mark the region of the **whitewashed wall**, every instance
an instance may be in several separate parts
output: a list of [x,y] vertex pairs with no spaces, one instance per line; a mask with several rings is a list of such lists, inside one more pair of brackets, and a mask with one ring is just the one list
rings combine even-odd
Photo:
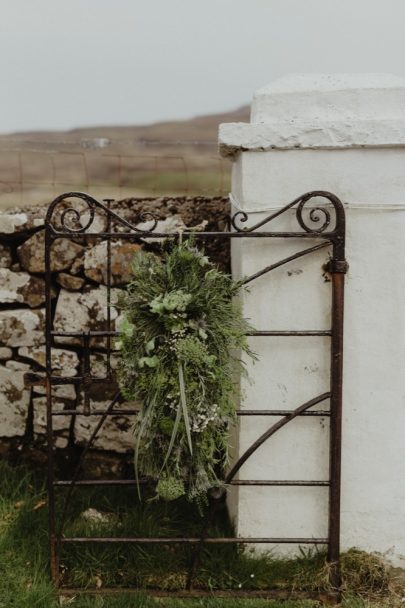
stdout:
[[[346,256],[350,266],[346,279],[343,426],[342,510],[342,548],[356,547],[381,552],[398,564],[405,566],[405,271],[405,81],[394,76],[377,74],[369,75],[299,75],[282,78],[254,94],[251,124],[225,124],[220,127],[220,150],[234,161],[232,193],[239,206],[250,214],[254,223],[308,190],[330,190],[346,204],[347,238]],[[329,389],[329,338],[267,338],[252,338],[252,345],[261,359],[251,370],[252,386],[243,381],[244,400],[242,407],[260,409],[290,409]],[[257,329],[326,329],[330,327],[330,286],[321,267],[329,257],[325,249],[314,255],[293,262],[252,283],[251,291],[244,299],[245,313]],[[327,536],[328,488],[249,488],[243,487],[232,490],[229,501],[239,536]],[[294,420],[265,444],[240,470],[240,479],[328,479],[328,419],[308,417]],[[304,248],[309,242],[291,242],[257,239],[233,240],[234,275],[248,275],[293,252]],[[242,418],[235,453],[241,454],[275,418]],[[274,224],[274,229],[291,229],[291,214]]]

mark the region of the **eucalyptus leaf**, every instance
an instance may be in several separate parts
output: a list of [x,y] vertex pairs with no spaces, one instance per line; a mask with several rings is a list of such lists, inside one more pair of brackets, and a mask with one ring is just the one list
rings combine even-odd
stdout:
[[200,337],[204,340],[206,340],[208,336],[205,330],[201,328],[199,328],[198,333]]
[[119,327],[120,333],[124,334],[127,337],[131,337],[133,334],[134,328],[133,324],[130,323],[127,317],[124,317],[121,322]]
[[147,354],[149,355],[155,348],[155,337],[154,337],[146,343],[145,348]]
[[151,357],[141,357],[138,361],[139,367],[142,367],[146,366],[150,368],[156,368],[159,363],[159,358],[155,355]]

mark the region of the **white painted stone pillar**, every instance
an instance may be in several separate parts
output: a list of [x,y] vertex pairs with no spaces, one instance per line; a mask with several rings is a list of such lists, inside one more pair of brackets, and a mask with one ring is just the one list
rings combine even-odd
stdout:
[[[355,547],[384,553],[399,565],[405,566],[405,85],[404,79],[384,74],[296,75],[283,78],[255,92],[250,123],[221,124],[219,137],[221,153],[233,160],[232,197],[254,223],[309,190],[327,190],[336,194],[345,204],[347,228],[346,256],[350,267],[346,277],[342,468],[342,550]],[[242,380],[243,407],[255,409],[291,409],[329,388],[329,338],[265,338],[257,337],[250,340],[260,359],[256,365],[247,364],[254,384]],[[252,282],[250,294],[244,296],[245,313],[257,330],[326,329],[330,327],[330,283],[322,268],[328,257],[324,249],[309,257],[302,258]],[[232,487],[229,502],[239,536],[304,537],[327,537],[328,488]],[[303,416],[290,423],[252,456],[241,469],[239,479],[301,479],[324,480],[328,477],[328,419]],[[233,269],[235,276],[247,276],[305,246],[302,240],[233,239]],[[263,417],[242,417],[234,452],[239,455],[275,420]],[[273,222],[273,228],[291,230],[294,220],[291,214]]]

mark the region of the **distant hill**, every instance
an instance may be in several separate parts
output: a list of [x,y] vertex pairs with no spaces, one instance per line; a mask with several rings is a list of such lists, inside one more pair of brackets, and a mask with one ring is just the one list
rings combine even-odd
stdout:
[[218,125],[223,122],[249,122],[249,106],[244,106],[231,112],[201,116],[185,120],[161,122],[147,125],[109,126],[86,127],[65,131],[22,132],[9,135],[0,135],[0,208],[48,202],[56,195],[66,190],[84,190],[100,197],[124,198],[128,196],[174,194],[205,194],[209,195],[226,194],[229,189],[230,162],[218,157],[217,146]]
[[143,140],[144,142],[160,140],[171,141],[185,141],[192,142],[196,141],[207,142],[217,142],[218,125],[223,122],[244,122],[249,121],[249,106],[244,106],[236,110],[226,113],[199,116],[188,120],[177,121],[161,122],[148,125],[109,127],[104,126],[88,128],[76,129],[68,132],[68,136],[85,137],[92,137],[100,135],[110,138],[125,138]]
[[12,138],[13,140],[20,141],[27,139],[35,141],[64,139],[73,143],[81,138],[102,137],[114,139],[131,139],[149,141],[161,140],[172,141],[184,140],[189,142],[198,141],[211,141],[216,142],[217,137],[218,125],[223,122],[249,122],[249,106],[243,106],[233,111],[200,116],[185,120],[159,122],[145,125],[111,126],[96,126],[79,128],[67,131],[43,131],[21,132],[8,135],[0,135],[0,141]]

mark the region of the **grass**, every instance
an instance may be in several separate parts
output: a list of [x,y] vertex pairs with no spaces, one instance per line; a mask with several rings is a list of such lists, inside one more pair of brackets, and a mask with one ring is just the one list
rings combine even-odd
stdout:
[[123,181],[126,187],[131,186],[133,190],[139,189],[142,192],[146,192],[152,195],[167,195],[168,193],[172,195],[226,195],[230,190],[230,174],[229,170],[223,173],[212,169],[198,170],[189,170],[149,172],[144,172],[138,171]]
[[[161,606],[172,608],[187,608],[205,606],[209,608],[265,608],[314,608],[320,604],[312,601],[277,601],[225,599],[210,598],[193,600],[169,599],[155,600],[144,593],[106,597],[80,596],[59,598],[49,580],[48,565],[46,494],[42,477],[21,467],[13,468],[3,461],[0,465],[0,608],[55,608],[60,605],[78,608],[119,608],[130,607],[151,608]],[[135,586],[145,588],[156,586],[166,589],[180,589],[184,587],[190,548],[128,546],[123,544],[111,546],[68,546],[62,557],[65,584],[84,587]],[[90,535],[126,534],[155,535],[197,535],[201,526],[200,517],[185,503],[170,505],[150,501],[141,506],[136,502],[134,489],[125,491],[112,488],[107,491],[88,489],[73,499],[65,534]],[[327,572],[323,553],[302,553],[298,559],[276,559],[270,554],[259,557],[233,546],[222,545],[215,547],[211,546],[204,551],[196,580],[196,587],[203,589],[264,589],[269,588],[319,590],[327,589]],[[388,571],[378,557],[353,550],[342,556],[342,562],[345,599],[342,605],[346,608],[375,608],[400,606],[398,594],[394,593]],[[231,528],[224,509],[210,534],[230,535]],[[105,514],[105,522],[89,524],[81,514],[91,506]]]
[[[121,198],[139,195],[196,194],[227,194],[229,190],[231,163],[220,157],[217,150],[218,124],[222,122],[249,121],[249,108],[245,107],[230,113],[199,117],[187,120],[128,127],[99,127],[63,132],[29,133],[0,136],[0,209],[44,203],[64,191],[81,189],[101,198],[105,196]],[[105,150],[83,147],[81,141],[93,138],[103,137],[110,140],[110,144]]]
[[230,190],[230,169],[222,171],[208,168],[199,170],[193,169],[169,171],[165,170],[153,171],[137,170],[119,180],[113,177],[100,179],[96,178],[84,181],[82,176],[65,177],[63,182],[58,182],[55,186],[48,180],[21,185],[16,184],[11,191],[3,192],[0,187],[0,210],[10,209],[32,205],[48,203],[60,193],[66,191],[85,191],[101,199],[106,196],[115,198],[119,200],[136,196],[150,196],[154,197],[183,195],[190,196],[226,196]]

